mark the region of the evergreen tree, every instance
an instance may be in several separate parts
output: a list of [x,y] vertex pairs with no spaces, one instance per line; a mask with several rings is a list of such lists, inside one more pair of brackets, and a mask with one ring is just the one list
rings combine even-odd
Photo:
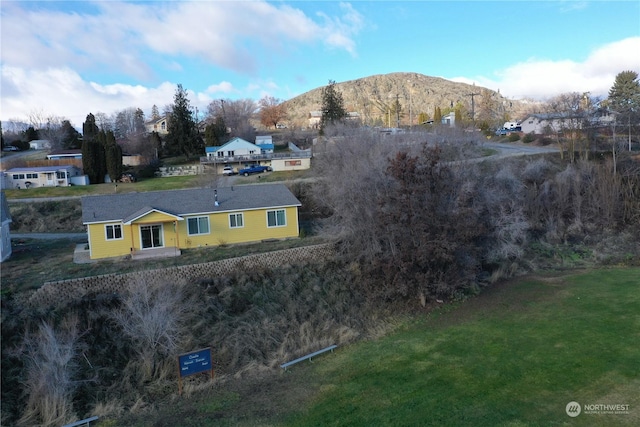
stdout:
[[203,149],[202,142],[194,119],[191,112],[190,104],[186,91],[181,84],[178,84],[174,99],[171,116],[168,125],[168,134],[166,137],[165,149],[169,155],[175,155],[182,154],[188,157],[195,156],[201,154]]
[[96,123],[95,116],[91,113],[89,113],[86,118],[85,122],[83,124],[83,140],[94,140],[97,136],[99,132],[99,129]]
[[608,101],[610,109],[615,112],[617,120],[627,125],[629,150],[631,150],[632,130],[632,124],[637,122],[638,116],[640,113],[640,85],[638,72],[632,71],[623,71],[618,74],[615,79],[614,84],[610,90]]
[[344,103],[342,93],[337,91],[335,81],[330,80],[327,86],[322,91],[322,106],[321,108],[322,114],[320,122],[320,132],[323,133],[324,128],[329,124],[333,125],[345,120],[348,114],[344,106]]
[[454,111],[454,117],[455,125],[459,127],[462,126],[462,117],[461,110],[458,108],[457,107]]
[[106,131],[104,138],[104,143],[106,170],[112,182],[115,182],[121,178],[123,172],[122,155],[122,149],[116,142],[114,134],[112,131]]
[[24,141],[28,142],[39,139],[38,135],[38,131],[32,126],[29,126],[24,132],[24,138],[23,136]]
[[225,141],[227,136],[227,128],[223,118],[220,116],[218,116],[213,123],[208,124],[205,129],[205,142],[207,146],[218,146],[222,145]]
[[61,127],[61,141],[63,149],[78,149],[82,147],[81,139],[81,135],[71,124],[69,120],[63,120]]
[[440,107],[435,107],[434,110],[434,117],[433,122],[434,120],[434,125],[440,125],[442,121],[442,113]]
[[139,108],[138,107],[135,111],[134,116],[134,134],[137,135],[141,135],[145,133],[146,131],[144,112]]
[[88,176],[91,184],[96,184],[104,182],[104,178],[106,170],[104,151],[104,145],[100,139],[107,139],[102,137],[95,120],[95,116],[90,113],[83,124],[83,132],[82,155],[84,173]]
[[151,112],[151,119],[154,120],[158,120],[160,117],[159,109],[158,109],[157,105],[154,104],[152,107]]

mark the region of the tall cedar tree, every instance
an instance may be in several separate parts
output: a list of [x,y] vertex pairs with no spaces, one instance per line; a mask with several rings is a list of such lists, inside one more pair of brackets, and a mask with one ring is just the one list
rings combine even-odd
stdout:
[[278,123],[287,117],[287,110],[285,105],[278,99],[270,96],[266,96],[259,101],[260,113],[260,122],[266,127],[272,126],[276,128]]
[[100,132],[104,134],[105,148],[106,166],[107,172],[112,182],[116,182],[121,178],[123,170],[122,155],[122,149],[116,142],[114,134],[111,130],[106,132],[102,131]]
[[203,145],[198,131],[197,126],[192,114],[189,100],[186,91],[181,84],[178,84],[174,99],[171,115],[168,125],[168,133],[166,137],[165,149],[168,155],[176,155],[181,154],[187,157],[197,156],[203,152]]
[[342,93],[336,90],[336,85],[335,81],[330,80],[327,86],[322,89],[322,106],[321,108],[322,114],[320,122],[320,130],[322,134],[326,126],[330,124],[333,125],[343,121],[348,115],[344,105]]
[[88,176],[91,184],[103,183],[106,170],[104,147],[99,140],[100,134],[94,115],[90,113],[83,124],[83,130],[82,157],[84,173]]

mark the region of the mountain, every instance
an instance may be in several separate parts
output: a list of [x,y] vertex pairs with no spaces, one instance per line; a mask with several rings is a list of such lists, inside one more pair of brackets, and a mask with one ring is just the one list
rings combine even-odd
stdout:
[[[432,77],[417,73],[397,73],[375,75],[345,82],[336,83],[336,90],[342,93],[345,108],[350,112],[358,112],[364,124],[395,127],[397,122],[392,105],[398,101],[401,107],[400,125],[409,125],[410,116],[413,124],[417,124],[419,113],[426,113],[430,119],[434,116],[435,107],[440,107],[443,112],[453,105],[462,105],[464,111],[470,115],[473,108],[477,120],[484,116],[490,116],[497,123],[501,124],[508,119],[519,119],[531,106],[526,101],[511,100],[490,89],[464,83],[453,82],[442,78]],[[288,112],[291,125],[304,128],[308,122],[309,112],[321,110],[323,87],[319,87],[284,102]]]

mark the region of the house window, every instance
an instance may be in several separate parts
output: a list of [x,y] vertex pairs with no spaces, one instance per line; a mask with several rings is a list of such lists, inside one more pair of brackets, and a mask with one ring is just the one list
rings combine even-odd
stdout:
[[118,240],[123,238],[122,227],[119,223],[114,225],[107,225],[105,226],[106,234],[106,240]]
[[277,227],[286,226],[286,221],[285,210],[284,209],[280,210],[267,211],[267,217],[268,227]]
[[166,123],[164,120],[161,124],[161,129],[164,131],[166,128]]
[[243,218],[243,214],[241,213],[237,213],[233,214],[229,214],[229,224],[230,228],[240,228],[244,226]]
[[56,172],[56,178],[59,179],[65,179],[67,177],[66,172],[62,171],[63,172],[60,171]]
[[205,216],[206,217],[200,217],[188,218],[187,222],[188,226],[188,234],[191,235],[205,234],[209,234],[209,218]]
[[13,179],[25,179],[25,175],[23,174],[13,174]]
[[224,152],[222,151],[218,151],[217,153],[217,157],[224,157]]
[[27,179],[36,179],[38,178],[38,174],[36,173],[27,173],[26,176]]
[[285,160],[285,166],[301,166],[301,160]]
[[227,154],[227,156],[232,157],[234,156],[235,152],[233,151],[228,151]]

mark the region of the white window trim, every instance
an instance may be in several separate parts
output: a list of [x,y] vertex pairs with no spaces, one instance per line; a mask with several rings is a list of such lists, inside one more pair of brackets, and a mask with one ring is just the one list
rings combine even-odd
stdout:
[[[105,240],[108,241],[112,241],[123,240],[124,238],[124,230],[122,224],[106,224],[104,229],[105,231]],[[115,227],[119,227],[120,229],[120,236],[118,239],[117,237],[109,238],[108,235],[107,230],[110,226],[114,228],[114,237],[115,235]]]
[[[186,226],[187,228],[187,235],[190,236],[194,236],[207,235],[211,234],[211,222],[209,216],[204,215],[206,216],[201,216],[191,217],[187,218]],[[200,231],[200,225],[198,221],[198,233],[190,233],[189,224],[189,220],[194,219],[199,219],[202,218],[206,218],[208,227],[208,232],[204,233]]]
[[[270,210],[267,210],[266,214],[266,218],[267,228],[271,228],[286,227],[287,225],[287,220],[286,209],[274,209]],[[277,212],[279,211],[283,211],[284,213],[284,224],[280,225],[278,224],[271,226],[269,224],[269,213],[272,212],[276,212],[276,224],[277,222]]]
[[[230,213],[228,217],[229,217],[229,228],[231,229],[244,228],[245,221],[244,220],[244,213],[242,212],[238,212],[236,213]],[[235,225],[237,226],[232,226],[231,223],[231,217],[234,216],[236,217],[236,225],[237,223],[237,218],[239,215],[242,219],[242,224],[241,226]]]

